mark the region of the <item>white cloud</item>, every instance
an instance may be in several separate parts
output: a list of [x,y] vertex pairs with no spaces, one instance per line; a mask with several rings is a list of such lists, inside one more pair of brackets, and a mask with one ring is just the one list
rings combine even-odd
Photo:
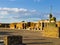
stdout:
[[10,10],[10,8],[0,8],[1,11],[6,11]]
[[23,11],[27,11],[27,9],[21,8],[0,8],[1,11],[12,11],[16,12]]
[[[5,8],[0,8],[0,16],[5,17],[3,16],[7,17],[6,16],[9,18],[18,16],[16,17],[18,18],[23,16],[27,16],[30,15],[28,16],[36,14],[37,11],[36,10],[32,10],[28,9],[30,10],[23,8],[9,8],[3,7]],[[9,16],[11,17],[8,17]]]
[[7,15],[9,13],[6,11],[0,11],[0,15]]
[[20,7],[19,11],[29,11],[27,9],[21,8]]
[[1,11],[9,11],[18,12],[20,10],[17,8],[0,8]]
[[25,13],[25,15],[28,15],[28,13]]
[[8,11],[19,12],[19,9],[17,8],[10,8],[10,10]]
[[0,20],[2,18],[4,18],[4,16],[0,16]]
[[30,10],[23,8],[0,8],[0,11],[11,11],[20,12],[24,12],[22,11],[27,12],[28,11],[35,12],[37,10]]
[[24,14],[29,12],[27,9],[23,8],[0,8],[0,14],[3,15],[12,14],[16,14],[16,15],[20,14]]

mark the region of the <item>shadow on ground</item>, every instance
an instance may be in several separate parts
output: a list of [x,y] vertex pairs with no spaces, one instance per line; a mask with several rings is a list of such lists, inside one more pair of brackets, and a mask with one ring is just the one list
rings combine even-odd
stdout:
[[9,35],[14,32],[0,32],[0,35]]
[[50,44],[54,42],[32,42],[30,43],[25,43],[28,44]]

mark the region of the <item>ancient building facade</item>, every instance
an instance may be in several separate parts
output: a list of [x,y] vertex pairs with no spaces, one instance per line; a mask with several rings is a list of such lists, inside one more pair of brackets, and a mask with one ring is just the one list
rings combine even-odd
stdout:
[[11,24],[5,23],[0,23],[0,28],[10,28],[9,24],[10,25]]
[[[38,30],[36,31],[42,31],[42,36],[48,37],[52,37],[55,38],[53,37],[58,38],[60,37],[60,21],[56,21],[56,18],[51,15],[53,14],[50,14],[49,17],[50,18],[46,20],[42,20],[35,22],[23,22],[25,21],[17,23],[13,23],[9,24],[10,29],[15,29],[19,30],[17,29],[22,30],[36,30],[34,31]],[[1,24],[0,23],[0,27],[7,27],[7,25],[5,23],[4,26]]]
[[56,23],[59,28],[60,26],[60,21],[57,21]]
[[16,29],[26,29],[27,28],[26,23],[27,22],[21,22],[16,24]]
[[10,26],[10,29],[16,29],[16,23],[12,23],[8,26]]

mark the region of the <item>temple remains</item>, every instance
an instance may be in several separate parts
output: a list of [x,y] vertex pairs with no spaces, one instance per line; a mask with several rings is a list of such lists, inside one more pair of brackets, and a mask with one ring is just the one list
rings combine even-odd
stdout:
[[4,24],[6,23],[0,23],[0,30],[2,28],[7,29],[11,29],[24,30],[29,30],[38,31],[42,31],[42,36],[55,38],[59,38],[60,36],[60,21],[56,21],[56,17],[53,17],[52,14],[49,14],[49,19],[42,20],[35,22],[27,22],[23,21],[18,23],[14,23],[6,24],[8,23]]

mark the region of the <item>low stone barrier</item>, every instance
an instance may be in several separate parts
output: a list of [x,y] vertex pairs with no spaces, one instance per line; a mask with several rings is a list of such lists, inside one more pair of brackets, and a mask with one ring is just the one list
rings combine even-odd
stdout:
[[12,35],[8,36],[4,36],[4,45],[23,45],[22,40],[22,36]]

